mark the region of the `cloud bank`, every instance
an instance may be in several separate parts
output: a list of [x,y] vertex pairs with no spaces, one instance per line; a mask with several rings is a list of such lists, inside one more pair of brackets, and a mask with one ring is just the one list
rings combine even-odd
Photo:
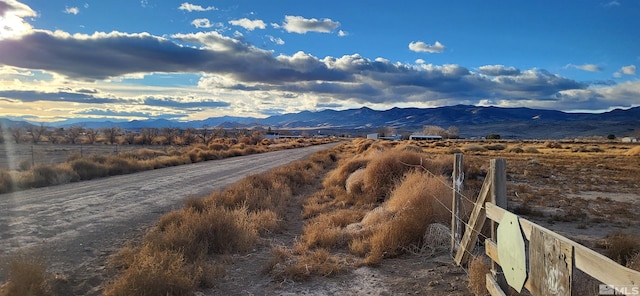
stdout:
[[[0,100],[16,106],[40,102],[84,105],[83,114],[116,114],[171,114],[182,117],[189,112],[203,112],[207,110],[225,108],[239,113],[248,112],[268,114],[285,110],[291,112],[290,105],[305,111],[317,108],[362,105],[387,106],[435,106],[459,104],[492,105],[507,107],[528,107],[566,110],[581,109],[606,109],[612,106],[632,106],[640,95],[640,81],[599,85],[576,81],[542,69],[521,69],[511,66],[495,64],[469,68],[455,64],[434,65],[420,58],[414,63],[393,62],[383,58],[372,59],[356,54],[319,57],[303,52],[275,55],[273,51],[262,49],[246,42],[239,33],[235,38],[213,31],[156,36],[148,33],[98,32],[91,34],[71,34],[60,31],[35,30],[23,21],[23,17],[33,17],[37,14],[26,6],[16,2],[0,2],[0,16],[5,20],[11,20],[14,28],[0,38],[0,66],[3,76],[41,87],[38,75],[61,81],[58,85],[84,85],[75,89],[41,89],[25,91],[17,84],[12,90],[8,79],[0,90]],[[107,92],[93,85],[107,85],[113,88],[112,82],[125,79],[138,79],[157,74],[193,75],[197,81],[189,88],[161,95],[166,90],[161,89],[152,94],[144,94],[145,90],[135,89],[136,95]],[[338,29],[341,23],[328,19],[308,19],[298,16],[286,16],[283,25],[275,25],[288,32],[302,34],[309,32],[330,33]],[[410,50],[421,53],[441,53],[447,48],[441,43],[428,44],[422,41],[415,41],[408,44]],[[249,31],[266,28],[264,21],[244,18],[228,21],[232,25],[242,27]],[[205,7],[185,2],[178,9],[190,12],[213,10],[213,6]],[[214,25],[205,17],[191,22],[196,28],[209,28]],[[567,66],[586,71],[602,71],[600,67],[594,64]],[[636,75],[635,64],[620,68],[619,75]],[[282,39],[268,35],[264,39],[275,44],[285,44]],[[337,36],[347,36],[346,32],[340,30]],[[134,111],[122,106],[136,106]]]

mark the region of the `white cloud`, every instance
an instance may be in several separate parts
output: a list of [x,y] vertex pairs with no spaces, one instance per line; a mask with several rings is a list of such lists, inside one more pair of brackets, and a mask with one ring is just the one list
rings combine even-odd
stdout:
[[579,65],[569,64],[564,67],[566,68],[573,68],[585,71],[592,72],[598,72],[602,71],[602,68],[600,66],[593,64],[587,64]]
[[264,21],[260,20],[251,20],[247,18],[241,18],[243,19],[233,20],[229,21],[229,24],[242,27],[250,31],[252,31],[258,28],[261,29],[265,29],[266,25]]
[[629,75],[635,75],[636,73],[636,66],[634,65],[628,65],[630,66],[625,66],[621,68],[621,72],[624,74]]
[[338,36],[343,37],[348,36],[349,34],[348,32],[341,30],[339,30],[338,35]]
[[268,35],[267,37],[268,37],[270,41],[274,43],[280,45],[284,45],[285,43],[283,39],[279,38],[272,36]]
[[192,4],[187,2],[183,2],[178,8],[180,10],[184,10],[189,12],[198,11],[208,11],[217,10],[215,7],[211,6],[205,7],[198,5]]
[[16,1],[6,1],[4,2],[0,2],[1,6],[0,15],[0,34],[0,40],[18,38],[31,32],[33,27],[23,19],[27,17],[36,17],[38,14],[27,5]]
[[616,78],[621,78],[624,74],[629,75],[635,75],[636,73],[636,66],[634,65],[628,65],[630,66],[625,66],[621,67],[621,69],[615,72],[614,72],[613,76]]
[[64,11],[64,13],[68,14],[72,14],[75,15],[79,14],[80,11],[78,7],[66,7]]
[[198,18],[200,19],[196,19],[191,22],[192,25],[197,28],[209,28],[213,27],[209,19],[203,18]]
[[285,21],[282,26],[287,32],[293,33],[304,34],[308,32],[312,32],[329,33],[331,32],[340,26],[340,23],[327,18],[320,20],[314,18],[308,19],[301,16],[290,16],[285,16]]
[[443,52],[446,48],[443,44],[438,41],[435,42],[435,44],[431,45],[421,41],[416,41],[418,42],[412,42],[409,44],[409,48],[411,51],[418,52],[439,53]]

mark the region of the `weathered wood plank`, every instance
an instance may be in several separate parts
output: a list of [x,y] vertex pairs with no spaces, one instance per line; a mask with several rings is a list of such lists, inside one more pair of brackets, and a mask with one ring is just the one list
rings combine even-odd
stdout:
[[478,239],[478,235],[482,229],[483,226],[486,219],[485,209],[484,205],[491,187],[492,176],[491,171],[486,177],[479,194],[470,217],[469,221],[466,226],[465,231],[454,259],[456,264],[459,266],[468,262],[470,256],[469,255]]
[[571,294],[573,248],[568,244],[548,234],[539,228],[535,228],[532,233],[529,248],[530,276],[532,286],[530,290],[533,295],[563,295],[570,296]]
[[[489,201],[497,206],[505,209],[507,208],[506,187],[506,161],[503,159],[490,159],[490,170],[492,178],[491,186],[490,190]],[[496,274],[496,280],[503,289],[507,289],[507,282],[502,272],[501,266],[492,261],[491,268]],[[490,221],[491,229],[491,236],[492,240],[498,242],[497,237],[497,223],[494,221]]]
[[[614,261],[584,246],[570,240],[554,232],[520,217],[519,221],[526,238],[530,240],[534,228],[537,228],[554,237],[573,246],[574,260],[575,267],[583,271],[598,280],[606,284],[613,285],[619,285],[636,286],[640,285],[640,272],[625,267],[618,264]],[[496,206],[491,203],[485,203],[487,218],[496,221],[500,221],[505,210]]]
[[486,287],[491,296],[496,296],[507,296],[506,295],[500,287],[495,279],[490,273],[486,274]]

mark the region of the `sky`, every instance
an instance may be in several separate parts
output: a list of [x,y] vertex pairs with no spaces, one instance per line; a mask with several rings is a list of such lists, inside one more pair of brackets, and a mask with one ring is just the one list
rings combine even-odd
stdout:
[[37,122],[53,122],[69,119],[116,120],[166,119],[182,121],[197,120],[226,115],[260,117],[305,111],[336,110],[365,107],[380,110],[401,107],[427,108],[463,104],[480,106],[523,107],[579,112],[596,112],[640,106],[640,82],[637,69],[640,65],[640,0],[441,1],[335,0],[313,1],[185,0],[77,0],[0,0],[0,117]]

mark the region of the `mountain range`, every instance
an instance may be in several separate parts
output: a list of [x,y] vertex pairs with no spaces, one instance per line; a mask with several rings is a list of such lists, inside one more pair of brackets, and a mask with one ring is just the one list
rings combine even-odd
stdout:
[[[214,127],[235,128],[270,127],[277,130],[314,130],[326,132],[336,132],[360,135],[370,132],[374,132],[382,127],[388,127],[400,132],[418,132],[425,126],[434,125],[444,127],[457,126],[462,137],[480,137],[490,134],[498,134],[505,138],[531,139],[535,138],[554,139],[565,138],[614,135],[620,137],[640,132],[640,107],[620,109],[599,113],[571,113],[559,111],[525,108],[484,107],[467,105],[457,105],[434,108],[396,108],[379,111],[364,107],[357,109],[312,111],[271,116],[266,118],[242,117],[225,116],[185,122],[162,119],[146,120],[137,120],[125,122],[103,121],[79,121],[54,123],[49,125],[62,128],[77,125],[87,128],[98,128],[115,126],[128,130],[137,130],[143,128],[161,128],[166,127],[185,128],[190,127],[199,128],[205,126]],[[3,126],[24,125],[24,122],[9,121],[5,119],[0,122]]]

